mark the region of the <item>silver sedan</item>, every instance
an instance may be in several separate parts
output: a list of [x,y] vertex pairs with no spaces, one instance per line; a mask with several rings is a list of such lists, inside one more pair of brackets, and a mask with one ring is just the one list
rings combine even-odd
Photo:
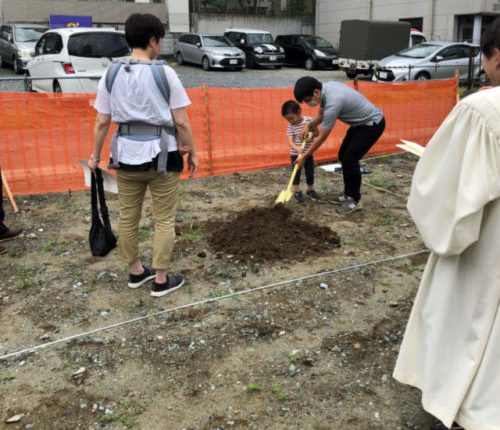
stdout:
[[375,81],[394,81],[421,80],[450,78],[454,76],[455,70],[459,71],[459,80],[467,80],[469,68],[469,64],[471,64],[473,77],[477,77],[481,74],[480,46],[465,43],[433,41],[419,44],[403,50],[396,54],[385,58],[379,61],[372,78]]
[[193,33],[181,35],[179,39],[174,46],[174,52],[178,64],[188,63],[201,65],[205,71],[214,68],[228,68],[240,70],[245,66],[245,55],[243,51],[233,45],[231,41],[224,36],[212,36]]

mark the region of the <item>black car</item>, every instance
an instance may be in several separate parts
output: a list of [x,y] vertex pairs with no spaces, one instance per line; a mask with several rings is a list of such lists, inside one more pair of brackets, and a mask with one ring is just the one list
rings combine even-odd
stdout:
[[285,49],[285,62],[288,64],[304,67],[309,70],[317,68],[338,68],[338,54],[336,49],[326,40],[318,36],[295,34],[290,35],[278,35],[276,38],[276,43]]
[[224,34],[233,44],[245,52],[246,56],[246,66],[250,68],[254,68],[258,66],[270,66],[281,67],[284,63],[285,58],[284,49],[275,43],[271,33],[261,30],[237,29],[228,29]]

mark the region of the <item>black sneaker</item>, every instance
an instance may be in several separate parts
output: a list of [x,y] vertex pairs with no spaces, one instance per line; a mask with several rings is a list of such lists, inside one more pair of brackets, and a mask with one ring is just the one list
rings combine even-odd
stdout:
[[321,198],[313,188],[312,190],[310,190],[306,191],[306,195],[310,197],[312,199],[316,200],[320,200]]
[[302,203],[304,202],[303,195],[301,191],[297,191],[299,192],[294,192],[294,195],[293,195],[295,199],[298,203]]
[[128,287],[134,289],[139,287],[148,281],[154,278],[155,276],[155,270],[153,269],[149,269],[146,267],[144,267],[144,272],[141,274],[137,275],[129,274],[129,276]]
[[361,209],[362,207],[361,201],[357,202],[350,197],[347,197],[344,202],[340,207],[338,207],[336,211],[341,214],[347,214]]
[[161,283],[153,282],[153,288],[152,286],[151,296],[156,297],[160,297],[178,289],[184,284],[184,279],[182,275],[174,274],[167,274],[167,282]]

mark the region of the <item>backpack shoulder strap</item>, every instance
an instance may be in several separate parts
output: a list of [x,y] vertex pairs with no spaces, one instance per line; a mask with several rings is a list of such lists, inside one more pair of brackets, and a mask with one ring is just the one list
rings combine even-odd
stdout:
[[153,62],[151,65],[151,70],[156,83],[158,87],[164,98],[169,105],[170,95],[170,89],[166,75],[164,67],[163,68],[164,62]]
[[110,93],[117,74],[123,63],[118,61],[111,63],[111,64],[108,69],[106,75],[105,82],[107,91]]

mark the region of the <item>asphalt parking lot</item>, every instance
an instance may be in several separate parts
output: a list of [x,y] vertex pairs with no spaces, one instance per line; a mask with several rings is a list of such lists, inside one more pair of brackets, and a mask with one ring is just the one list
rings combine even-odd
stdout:
[[[205,84],[213,87],[230,88],[265,88],[292,87],[297,79],[303,76],[309,75],[315,77],[321,81],[328,81],[332,80],[345,81],[346,79],[345,73],[338,70],[318,70],[308,71],[302,68],[284,67],[277,69],[244,69],[241,71],[221,70],[205,71],[200,67],[187,65],[179,65],[173,61],[169,63],[177,72],[185,88],[192,88],[199,87]],[[15,78],[12,80],[0,80],[0,91],[20,92],[24,92],[24,84],[22,78],[23,75],[15,75],[11,68],[0,68],[0,78]]]

